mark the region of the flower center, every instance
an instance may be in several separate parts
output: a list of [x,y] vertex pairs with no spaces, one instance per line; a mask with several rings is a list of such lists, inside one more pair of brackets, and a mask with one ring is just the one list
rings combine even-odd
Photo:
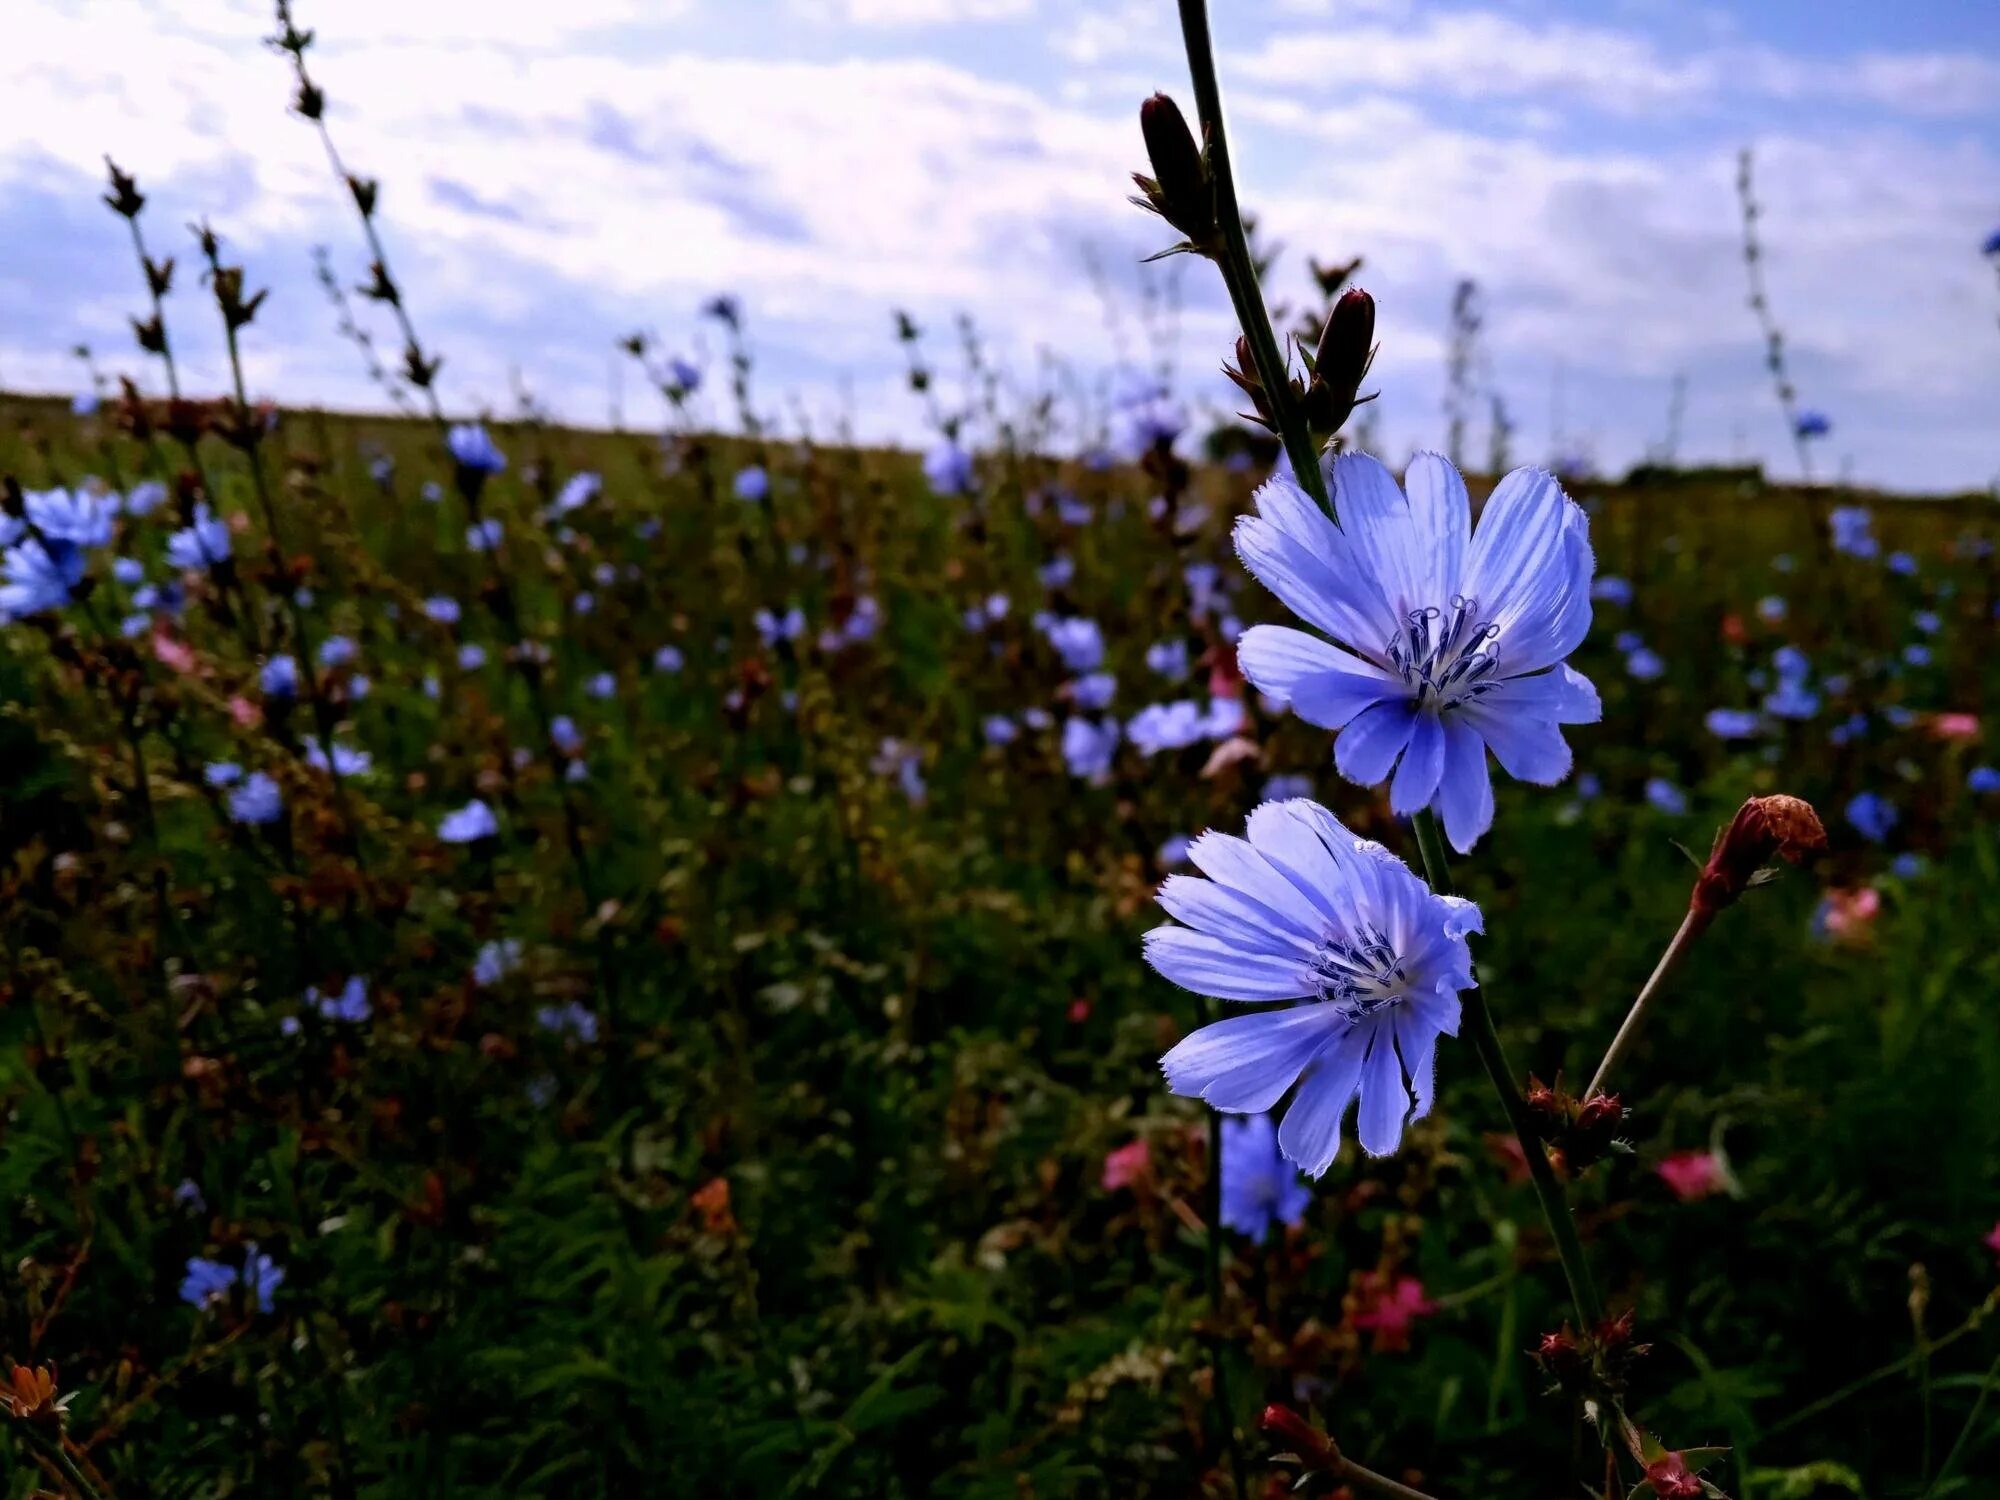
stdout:
[[1442,711],[1483,694],[1497,682],[1497,624],[1477,621],[1478,601],[1462,596],[1454,596],[1449,612],[1433,606],[1410,611],[1402,630],[1386,644],[1385,656],[1413,692],[1417,707]]
[[1379,927],[1364,927],[1354,942],[1329,937],[1322,945],[1313,966],[1320,999],[1336,1006],[1342,1016],[1352,1024],[1405,999],[1407,978],[1402,962]]

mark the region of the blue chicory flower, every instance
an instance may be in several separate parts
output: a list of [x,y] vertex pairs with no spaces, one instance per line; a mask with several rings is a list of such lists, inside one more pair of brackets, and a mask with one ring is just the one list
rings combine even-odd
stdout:
[[1465,485],[1449,462],[1435,454],[1418,455],[1406,475],[1407,494],[1378,461],[1359,453],[1339,455],[1331,464],[1338,527],[1291,480],[1275,478],[1256,493],[1259,514],[1239,520],[1235,539],[1244,562],[1293,612],[1341,645],[1286,626],[1257,626],[1242,635],[1238,660],[1250,682],[1309,722],[1336,731],[1335,764],[1348,779],[1367,786],[1390,779],[1391,810],[1404,815],[1435,806],[1456,849],[1468,851],[1491,824],[1493,806],[1487,751],[1516,779],[1551,785],[1567,775],[1572,761],[1560,725],[1595,722],[1601,711],[1596,689],[1564,660],[1589,632],[1592,561],[1585,516],[1547,472],[1518,469],[1499,482],[1473,534]]
[[1190,857],[1209,879],[1170,876],[1159,892],[1160,904],[1185,926],[1162,925],[1145,935],[1145,958],[1162,975],[1195,993],[1254,1003],[1304,999],[1308,1004],[1232,1017],[1200,1028],[1164,1055],[1161,1066],[1173,1093],[1199,1097],[1226,1113],[1261,1114],[1299,1085],[1277,1133],[1281,1154],[1317,1179],[1338,1153],[1342,1117],[1357,1099],[1357,1134],[1364,1150],[1379,1157],[1397,1149],[1406,1121],[1423,1118],[1432,1104],[1437,1037],[1457,1034],[1461,992],[1474,984],[1466,934],[1482,930],[1478,907],[1460,898],[1436,895],[1389,850],[1356,837],[1316,802],[1265,803],[1249,816],[1246,840],[1209,832],[1192,843]]
[[1220,1162],[1220,1221],[1261,1246],[1274,1225],[1293,1226],[1300,1222],[1312,1202],[1312,1192],[1280,1150],[1277,1129],[1268,1113],[1226,1118],[1222,1124]]

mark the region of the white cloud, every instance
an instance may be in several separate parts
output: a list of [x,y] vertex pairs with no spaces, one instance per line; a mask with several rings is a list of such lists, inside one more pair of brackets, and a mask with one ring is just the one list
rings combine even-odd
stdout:
[[[355,169],[383,179],[382,223],[421,329],[447,356],[445,394],[457,406],[505,402],[510,365],[569,416],[598,417],[610,340],[640,325],[687,342],[701,298],[734,289],[782,374],[759,375],[774,410],[790,387],[825,421],[850,374],[862,434],[911,433],[916,409],[897,383],[888,312],[907,305],[933,326],[965,307],[1025,380],[1044,348],[1087,370],[1109,359],[1112,342],[1081,260],[1087,242],[1126,285],[1160,228],[1125,205],[1126,172],[1142,163],[1134,106],[1153,85],[1178,79],[1172,24],[1155,54],[1114,46],[1126,13],[1115,4],[1081,14],[1052,46],[1120,63],[1025,87],[934,58],[717,59],[678,39],[637,56],[586,40],[630,9],[625,0],[573,0],[557,16],[406,3],[414,26],[389,42],[342,10],[315,59],[337,137]],[[1450,283],[1468,274],[1487,287],[1493,357],[1517,409],[1532,417],[1558,364],[1569,371],[1568,422],[1613,463],[1637,456],[1655,426],[1671,374],[1690,371],[1690,450],[1724,457],[1738,441],[1785,462],[1741,291],[1728,140],[1604,144],[1559,110],[1583,74],[1656,108],[1710,84],[1707,62],[1661,71],[1645,42],[1597,28],[1543,28],[1532,45],[1489,16],[1342,33],[1361,60],[1307,37],[1228,67],[1245,198],[1290,248],[1282,285],[1297,290],[1303,255],[1367,254],[1366,282],[1382,298],[1382,417],[1395,444],[1438,438],[1440,335]],[[307,125],[286,118],[287,70],[256,41],[270,27],[262,3],[210,0],[167,17],[141,0],[44,0],[0,63],[0,185],[50,244],[0,262],[0,375],[70,384],[72,341],[125,348],[124,312],[137,301],[115,219],[91,202],[105,149],[141,175],[157,250],[184,255],[180,224],[210,210],[274,296],[251,344],[261,387],[296,398],[359,400],[367,395],[305,272],[303,245],[324,238],[356,274],[356,234]],[[1970,252],[1987,233],[1998,164],[1989,148],[1800,109],[1760,142],[1774,300],[1790,328],[1808,398],[1831,411],[1864,476],[1912,485],[1979,482],[1995,465],[1988,408],[2000,365],[1990,270]],[[1754,91],[1854,89],[1890,108],[1903,91],[1954,101],[1979,64],[1906,59],[1811,77],[1777,68],[1749,78]],[[1183,367],[1211,379],[1229,328],[1212,267],[1187,261]],[[1447,124],[1438,105],[1476,61],[1512,126]],[[187,277],[173,315],[197,330],[200,307]],[[191,332],[193,377],[220,378]]]
[[812,20],[867,26],[895,27],[936,26],[973,21],[1017,19],[1033,13],[1036,0],[790,0],[794,10]]

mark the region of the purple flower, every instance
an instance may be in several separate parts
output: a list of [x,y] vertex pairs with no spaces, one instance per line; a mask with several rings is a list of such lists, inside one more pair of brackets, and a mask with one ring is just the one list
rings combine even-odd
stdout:
[[565,1004],[545,1006],[536,1011],[536,1020],[540,1026],[558,1036],[588,1045],[596,1042],[599,1034],[599,1021],[595,1014],[578,1002],[572,1001]]
[[1195,993],[1254,1003],[1304,999],[1308,1004],[1232,1017],[1199,1029],[1162,1057],[1162,1069],[1173,1092],[1203,1098],[1223,1112],[1261,1115],[1299,1084],[1277,1134],[1280,1152],[1313,1178],[1322,1175],[1339,1151],[1341,1119],[1356,1099],[1359,1143],[1371,1155],[1387,1155],[1398,1147],[1406,1120],[1424,1117],[1432,1102],[1436,1039],[1458,1033],[1461,991],[1474,984],[1466,934],[1482,929],[1478,907],[1463,899],[1438,896],[1384,847],[1356,838],[1319,804],[1297,801],[1264,804],[1249,816],[1246,840],[1210,832],[1193,842],[1189,857],[1210,879],[1171,876],[1160,889],[1159,903],[1185,926],[1161,926],[1146,934],[1145,958],[1162,975]]
[[1753,737],[1759,732],[1760,722],[1755,712],[1737,709],[1719,708],[1710,711],[1705,718],[1705,725],[1711,733],[1722,739],[1744,739]]
[[13,620],[64,607],[70,602],[73,590],[82,580],[87,562],[83,551],[73,544],[52,539],[46,546],[39,540],[29,539],[7,549],[0,564],[0,615]]
[[1863,791],[1850,800],[1845,809],[1846,820],[1865,838],[1876,843],[1882,842],[1900,818],[1893,805],[1876,793]]
[[1968,775],[1967,782],[1968,790],[1977,795],[1989,795],[2000,791],[2000,768],[1988,765],[1982,765],[1973,768]]
[[1146,665],[1157,674],[1172,680],[1178,680],[1187,677],[1189,669],[1189,654],[1187,642],[1179,637],[1161,641],[1148,648],[1145,657]]
[[116,506],[112,500],[86,490],[53,489],[45,491],[28,491],[23,496],[23,509],[29,526],[45,540],[64,542],[87,548],[107,545],[111,540]]
[[1296,614],[1341,645],[1285,626],[1255,626],[1241,637],[1238,660],[1252,684],[1311,723],[1336,731],[1335,765],[1362,786],[1390,779],[1391,810],[1404,815],[1435,806],[1456,849],[1468,851],[1491,824],[1493,805],[1487,751],[1516,779],[1551,785],[1567,775],[1572,761],[1560,725],[1593,722],[1601,715],[1596,689],[1564,662],[1590,629],[1592,560],[1584,515],[1546,472],[1518,469],[1499,482],[1473,534],[1465,486],[1451,464],[1435,454],[1420,455],[1408,469],[1408,497],[1381,463],[1362,454],[1342,454],[1331,464],[1338,528],[1288,479],[1274,478],[1257,493],[1259,515],[1238,521],[1236,543],[1246,566]]
[[1113,719],[1094,721],[1080,717],[1070,717],[1064,724],[1061,749],[1070,774],[1081,779],[1096,780],[1108,775],[1113,756],[1121,737],[1118,723]]
[[440,838],[449,843],[463,844],[497,836],[499,828],[496,818],[489,806],[482,800],[475,798],[463,807],[447,814],[440,822],[438,832]]
[[1645,784],[1644,795],[1648,803],[1657,810],[1670,816],[1684,815],[1687,810],[1687,801],[1684,793],[1670,781],[1658,776],[1650,778]]
[[1277,1129],[1268,1113],[1225,1119],[1222,1126],[1220,1173],[1221,1222],[1261,1245],[1274,1224],[1293,1226],[1302,1219],[1313,1198],[1311,1191],[1279,1149]]
[[1114,674],[1106,672],[1095,672],[1084,675],[1073,682],[1070,691],[1073,704],[1080,709],[1090,711],[1100,711],[1108,707],[1115,694],[1117,680]]
[[1798,413],[1794,423],[1794,429],[1797,436],[1802,439],[1809,439],[1827,436],[1831,430],[1830,420],[1825,414],[1815,410],[1808,410]]
[[521,964],[523,945],[517,938],[488,940],[476,953],[472,974],[473,983],[482,989],[493,986],[518,969]]
[[768,475],[764,468],[758,465],[749,465],[738,471],[732,482],[732,489],[736,498],[747,503],[763,502],[768,496],[770,487]]
[[461,469],[480,475],[488,475],[504,471],[508,462],[481,423],[463,423],[450,427],[447,437],[447,446],[454,460]]
[[982,733],[987,745],[998,747],[1010,744],[1018,737],[1019,729],[1013,720],[1004,714],[994,714],[985,717],[982,723]]
[[944,438],[930,448],[923,458],[923,471],[933,493],[942,497],[956,497],[971,493],[975,486],[974,462],[971,454],[950,438]]
[[1872,558],[1878,554],[1879,545],[1872,533],[1872,514],[1867,508],[1859,506],[1839,506],[1828,513],[1828,521],[1834,548],[1842,553],[1859,558]]
[[306,1002],[314,1008],[327,1020],[355,1024],[367,1021],[370,1014],[367,980],[360,976],[352,976],[338,993],[326,994],[315,987],[309,987],[305,996]]
[[558,492],[551,505],[551,512],[556,515],[569,514],[594,500],[602,491],[602,478],[596,472],[582,471],[571,476]]
[[1604,575],[1595,579],[1591,586],[1590,595],[1594,601],[1608,603],[1620,607],[1629,607],[1635,594],[1629,580],[1615,575]]
[[277,783],[266,773],[259,771],[251,774],[234,787],[228,798],[228,812],[233,821],[249,825],[267,825],[275,822],[283,815],[282,793]]
[[1094,621],[1080,616],[1051,619],[1044,631],[1045,637],[1061,658],[1066,668],[1073,673],[1086,673],[1096,670],[1103,662],[1105,650],[1102,632]]
[[656,650],[652,658],[654,670],[667,673],[679,673],[684,667],[684,655],[676,645],[666,644]]

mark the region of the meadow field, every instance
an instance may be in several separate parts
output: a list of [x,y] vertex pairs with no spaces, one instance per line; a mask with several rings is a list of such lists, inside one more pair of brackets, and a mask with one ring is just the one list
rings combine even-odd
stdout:
[[[1413,791],[1423,712],[1466,723],[1530,627],[1448,587],[1384,649],[1420,711],[1401,770],[1363,766],[1361,714],[1272,686],[1278,627],[1306,620],[1273,519],[1343,549],[1451,491],[1442,460],[1394,455],[1411,497],[1384,501],[1364,444],[1375,315],[1335,269],[1290,356],[1273,342],[1252,270],[1239,384],[1269,426],[1194,407],[1150,371],[1098,395],[993,370],[976,335],[883,320],[935,429],[923,452],[860,445],[781,417],[732,296],[700,310],[708,362],[636,335],[621,356],[658,409],[621,432],[453,407],[371,178],[347,180],[374,280],[348,296],[386,331],[328,356],[377,361],[383,414],[324,413],[246,388],[266,276],[219,238],[169,236],[114,165],[104,231],[132,241],[135,348],[91,351],[73,392],[0,396],[0,1029],[0,1356],[7,1495],[1627,1496],[1885,1500],[2000,1494],[2000,678],[1993,496],[1896,497],[1739,466],[1502,476],[1462,451],[1475,558],[1539,495],[1573,570],[1543,684],[1591,699],[1531,746],[1495,726],[1490,829],[1436,769]],[[1380,934],[1315,948],[1310,986],[1257,990],[1297,902],[1338,926],[1340,897],[1272,855],[1281,895],[1227,896],[1275,817],[1320,818],[1332,862],[1447,913],[1444,1037],[1387,1029],[1353,1123],[1305,1151],[1300,1064],[1215,1109],[1228,1078],[1188,1086],[1190,1035],[1260,998],[1320,999],[1350,1032],[1428,1004]],[[1156,111],[1132,144],[1163,233],[1246,284],[1226,159],[1184,156]],[[227,328],[230,386],[183,387],[174,329]],[[1174,917],[1211,933],[1205,994],[1172,982]],[[1339,452],[1301,488],[1285,450]],[[1495,622],[1437,645],[1439,610]],[[1259,337],[1302,378],[1276,394]],[[1643,986],[1644,1027],[1606,1056]],[[318,119],[301,41],[299,112]]]

